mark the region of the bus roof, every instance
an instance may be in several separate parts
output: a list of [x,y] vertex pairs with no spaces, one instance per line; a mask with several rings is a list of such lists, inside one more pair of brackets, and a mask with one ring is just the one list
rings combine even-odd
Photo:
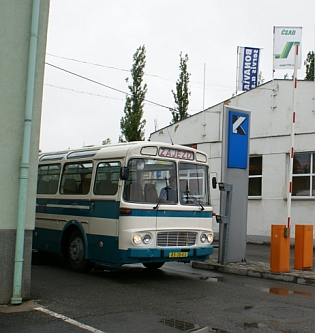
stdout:
[[55,161],[60,160],[68,160],[93,157],[93,159],[114,158],[122,158],[131,154],[136,155],[151,156],[168,157],[186,160],[196,161],[206,163],[208,162],[208,158],[205,153],[193,148],[174,144],[174,145],[162,142],[142,141],[135,141],[133,142],[112,144],[108,144],[100,146],[88,146],[76,149],[71,149],[62,151],[58,151],[46,153],[40,153],[39,158],[39,162]]

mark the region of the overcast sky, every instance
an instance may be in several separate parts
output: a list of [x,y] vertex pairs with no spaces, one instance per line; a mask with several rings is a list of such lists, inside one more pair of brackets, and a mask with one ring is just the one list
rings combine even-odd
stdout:
[[[262,48],[259,68],[266,82],[272,78],[273,40],[273,26],[302,26],[302,64],[309,51],[314,49],[315,2],[308,0],[292,1],[266,0],[260,1],[224,0],[51,0],[48,31],[47,48],[44,88],[40,142],[40,149],[47,151],[81,147],[85,145],[101,144],[104,139],[110,138],[113,143],[117,142],[120,134],[120,119],[124,115],[125,95],[121,92],[129,92],[126,81],[133,62],[133,54],[140,45],[146,45],[146,63],[144,80],[148,86],[147,100],[157,104],[146,102],[144,108],[144,118],[147,122],[145,129],[146,140],[154,130],[168,125],[172,118],[168,107],[174,107],[174,99],[172,93],[179,75],[179,53],[188,54],[188,70],[191,74],[190,85],[189,114],[193,114],[231,97],[236,89],[237,46],[257,47]],[[292,71],[277,70],[274,78],[283,78],[286,73],[292,76]],[[305,65],[298,71],[298,78],[303,79],[305,75]]]

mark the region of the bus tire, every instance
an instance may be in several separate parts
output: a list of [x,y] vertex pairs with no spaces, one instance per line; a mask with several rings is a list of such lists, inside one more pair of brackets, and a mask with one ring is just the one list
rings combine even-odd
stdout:
[[93,264],[87,259],[85,259],[85,248],[83,238],[81,233],[79,230],[75,230],[70,236],[68,246],[68,256],[70,264],[73,269],[78,272],[88,272],[93,268],[94,264]]
[[164,264],[164,262],[151,262],[149,263],[142,263],[142,265],[148,269],[154,270],[157,269],[161,268]]

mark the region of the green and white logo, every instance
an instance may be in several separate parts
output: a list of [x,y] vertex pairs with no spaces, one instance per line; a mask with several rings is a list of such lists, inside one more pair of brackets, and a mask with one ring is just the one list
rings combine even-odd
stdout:
[[301,49],[302,27],[274,27],[274,69],[281,69],[294,68],[295,57],[296,51],[295,53],[296,45],[300,46],[298,48],[297,68],[301,68]]
[[275,54],[275,58],[277,59],[281,59],[288,58],[289,55],[293,46],[298,45],[300,45],[300,42],[296,41],[294,42],[286,42],[286,43],[281,54]]

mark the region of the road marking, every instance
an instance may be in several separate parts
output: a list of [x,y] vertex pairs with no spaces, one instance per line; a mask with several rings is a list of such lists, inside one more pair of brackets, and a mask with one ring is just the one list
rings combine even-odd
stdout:
[[38,308],[34,308],[34,310],[40,311],[47,314],[51,316],[62,320],[70,324],[86,330],[90,332],[97,333],[106,333],[106,332],[99,330],[87,325],[81,323],[68,317],[49,310],[42,307],[36,307]]

